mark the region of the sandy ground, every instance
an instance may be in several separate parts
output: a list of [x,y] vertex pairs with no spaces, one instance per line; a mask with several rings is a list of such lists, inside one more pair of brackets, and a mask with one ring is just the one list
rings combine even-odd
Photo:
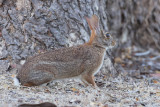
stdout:
[[111,78],[107,79],[106,76],[100,75],[96,75],[96,79],[97,85],[100,87],[94,88],[91,86],[86,87],[82,85],[82,84],[79,80],[75,79],[70,79],[59,81],[53,82],[46,86],[46,84],[40,86],[34,87],[20,87],[14,86],[13,81],[12,74],[8,72],[0,74],[0,107],[15,107],[19,105],[19,104],[28,103],[35,104],[45,102],[51,102],[55,104],[59,107],[64,106],[86,107],[141,107],[159,107],[160,105],[160,81],[152,78],[142,79],[137,79],[129,77],[118,76],[117,78]]

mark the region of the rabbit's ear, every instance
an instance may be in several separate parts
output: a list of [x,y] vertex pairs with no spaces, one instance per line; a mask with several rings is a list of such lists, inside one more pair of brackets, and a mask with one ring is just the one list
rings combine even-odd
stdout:
[[94,15],[90,18],[85,17],[87,22],[88,22],[90,29],[90,30],[94,30],[98,29],[99,25],[99,20],[98,16]]

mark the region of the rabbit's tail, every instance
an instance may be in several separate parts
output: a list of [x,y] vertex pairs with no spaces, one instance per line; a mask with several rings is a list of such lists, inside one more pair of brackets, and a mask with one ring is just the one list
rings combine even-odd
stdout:
[[14,75],[13,80],[15,86],[20,86],[20,82],[18,78],[15,76]]

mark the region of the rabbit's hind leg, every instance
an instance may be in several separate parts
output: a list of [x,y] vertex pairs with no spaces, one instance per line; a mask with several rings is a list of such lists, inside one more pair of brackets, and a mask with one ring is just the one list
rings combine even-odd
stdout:
[[54,77],[52,73],[51,72],[43,71],[35,71],[31,73],[30,73],[26,79],[25,83],[24,83],[21,85],[28,86],[37,86],[51,81]]
[[94,76],[89,74],[82,74],[81,77],[82,82],[87,86],[90,84],[92,84],[95,88],[96,86],[96,84],[94,80]]
[[24,86],[31,87],[31,86],[35,86],[37,85],[32,82],[28,82],[22,85]]

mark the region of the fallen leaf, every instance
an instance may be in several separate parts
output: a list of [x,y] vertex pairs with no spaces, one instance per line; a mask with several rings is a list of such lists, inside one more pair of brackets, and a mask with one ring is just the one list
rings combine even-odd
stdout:
[[127,53],[126,58],[131,59],[132,58],[131,55],[128,54]]
[[49,30],[47,34],[48,34],[48,36],[52,37],[52,34]]
[[122,63],[123,62],[121,58],[119,57],[118,57],[114,59],[116,63]]
[[122,68],[123,67],[127,66],[125,64],[121,64]]
[[160,73],[160,71],[156,70],[155,73]]
[[102,107],[109,107],[108,104],[106,104]]
[[14,73],[11,77],[13,78],[17,76],[15,75]]
[[157,80],[153,80],[153,83],[158,83],[158,81]]
[[79,92],[79,90],[75,88],[71,88],[72,91],[75,92]]
[[44,91],[47,93],[52,93],[47,89]]
[[137,99],[136,97],[136,101],[139,101],[138,97]]
[[160,92],[158,92],[157,91],[156,96],[160,96]]
[[158,78],[160,78],[160,73],[153,73],[155,74],[150,74],[150,76]]

